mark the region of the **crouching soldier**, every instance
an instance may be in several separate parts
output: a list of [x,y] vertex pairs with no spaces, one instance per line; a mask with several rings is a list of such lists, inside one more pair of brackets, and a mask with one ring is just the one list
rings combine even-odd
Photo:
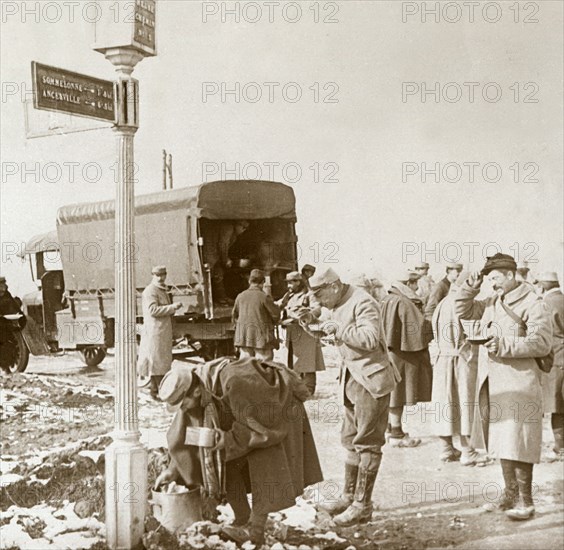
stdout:
[[[173,370],[164,377],[159,392],[162,400],[179,407],[167,435],[171,461],[169,467],[157,478],[156,486],[172,481],[179,481],[187,486],[202,485],[206,494],[217,500],[226,499],[233,509],[235,516],[235,525],[223,529],[224,535],[240,544],[248,540],[259,545],[263,543],[267,514],[292,506],[306,486],[323,480],[315,445],[303,403],[309,394],[299,377],[281,364],[250,359],[232,360],[224,358],[203,365],[193,370],[186,366]],[[190,426],[203,426],[215,429],[216,439],[215,447],[202,449],[185,444],[186,428]],[[247,493],[252,493],[252,510],[247,499]]]
[[320,327],[326,334],[334,336],[343,360],[340,376],[344,400],[344,419],[341,432],[341,442],[348,452],[345,464],[345,477],[343,493],[339,500],[321,506],[334,517],[336,525],[345,526],[371,520],[373,510],[372,494],[382,455],[381,449],[384,444],[391,393],[400,377],[389,360],[379,304],[365,290],[342,283],[339,277],[331,268],[310,279],[311,289],[319,303],[330,311]]

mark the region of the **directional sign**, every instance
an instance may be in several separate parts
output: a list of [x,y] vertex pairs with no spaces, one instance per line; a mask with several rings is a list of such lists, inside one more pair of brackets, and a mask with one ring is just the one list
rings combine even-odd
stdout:
[[95,22],[95,42],[92,48],[106,55],[107,51],[117,48],[127,48],[147,57],[156,55],[156,39],[155,35],[156,25],[156,0],[121,0],[116,2],[97,0],[99,18]]
[[34,96],[34,105],[36,109],[64,112],[81,116],[114,122],[115,118],[114,95],[114,82],[100,79],[54,67],[32,62],[32,77]]
[[133,40],[141,45],[146,47],[148,52],[155,53],[155,0],[136,0],[135,5],[135,23]]

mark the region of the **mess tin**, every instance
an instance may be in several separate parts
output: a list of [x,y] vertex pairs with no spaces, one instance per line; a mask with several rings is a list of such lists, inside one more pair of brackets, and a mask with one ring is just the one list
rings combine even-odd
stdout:
[[216,435],[215,430],[210,428],[204,427],[187,427],[186,430],[185,440],[185,444],[188,445],[202,447],[214,447],[216,440]]

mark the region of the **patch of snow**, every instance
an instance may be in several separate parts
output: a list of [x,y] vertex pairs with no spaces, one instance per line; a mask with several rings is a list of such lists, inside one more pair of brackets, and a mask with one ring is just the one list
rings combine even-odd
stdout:
[[95,462],[96,463],[101,455],[104,454],[103,450],[83,450],[78,453],[79,456],[83,456],[84,457],[89,458]]
[[305,531],[315,528],[315,521],[317,513],[316,509],[309,503],[300,498],[298,498],[295,506],[284,510],[282,515],[286,517],[282,518],[282,523],[300,530]]
[[7,473],[6,474],[0,475],[0,486],[4,487],[12,484],[23,479],[22,475]]
[[50,482],[50,478],[43,479],[37,478],[35,474],[31,474],[27,483],[29,485],[33,483],[39,483],[43,485],[45,485]]
[[228,523],[234,520],[235,516],[231,507],[228,503],[227,505],[217,505],[217,509],[219,512],[218,521],[224,523]]
[[9,472],[15,468],[19,463],[16,457],[12,457],[5,456],[0,458],[0,474],[5,474]]
[[336,542],[344,542],[346,539],[339,537],[335,532],[331,531],[324,533],[319,533],[315,534],[315,537],[321,539],[330,540]]
[[[0,527],[0,538],[3,547],[17,546],[23,550],[83,548],[88,548],[101,539],[105,531],[105,525],[93,517],[81,519],[73,512],[74,504],[67,502],[63,507],[58,509],[44,504],[38,505],[28,508],[13,506],[2,514],[2,519],[10,519],[9,523]],[[46,524],[41,538],[33,539],[26,533],[19,522],[23,518],[36,518],[41,520]]]

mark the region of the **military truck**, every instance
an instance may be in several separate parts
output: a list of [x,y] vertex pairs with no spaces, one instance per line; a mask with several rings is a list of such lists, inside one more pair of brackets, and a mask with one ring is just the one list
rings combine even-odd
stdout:
[[[206,236],[219,224],[227,221],[248,220],[249,227],[229,250],[233,265],[225,270],[225,291],[232,300],[248,285],[246,280],[251,269],[260,268],[266,271],[274,300],[285,293],[285,274],[297,268],[297,250],[295,198],[292,188],[277,182],[251,180],[212,181],[199,185],[137,196],[135,200],[135,236],[132,243],[114,243],[115,205],[113,200],[64,206],[58,210],[56,235],[38,236],[29,243],[24,254],[29,256],[33,275],[41,283],[38,291],[24,296],[23,303],[28,322],[22,335],[32,355],[44,355],[70,349],[80,352],[86,365],[100,364],[115,341],[115,296],[114,273],[117,253],[123,253],[134,265],[136,277],[136,332],[140,335],[142,322],[141,292],[150,283],[152,266],[165,265],[171,299],[183,306],[173,318],[173,336],[187,352],[209,359],[233,353],[231,307],[214,304],[210,266],[205,257]],[[48,269],[45,265],[45,253],[59,250],[62,269]]]

